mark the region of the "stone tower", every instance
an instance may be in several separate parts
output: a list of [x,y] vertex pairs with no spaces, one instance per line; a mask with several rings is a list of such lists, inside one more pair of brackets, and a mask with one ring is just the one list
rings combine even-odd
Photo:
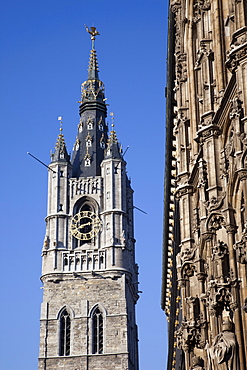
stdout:
[[42,254],[42,268],[43,298],[41,313],[39,370],[53,370],[57,369],[76,370],[138,370],[138,362],[137,329],[135,317],[135,307],[138,297],[138,267],[135,261],[135,242],[133,230],[133,192],[126,174],[126,164],[113,125],[109,135],[106,120],[107,111],[105,102],[104,85],[99,78],[96,51],[94,46],[95,36],[99,33],[92,26],[88,31],[91,36],[92,43],[87,80],[82,85],[81,99],[79,111],[80,117],[76,139],[71,161],[66,149],[64,137],[61,128],[49,168],[48,193],[48,211],[46,219],[46,233]]
[[169,322],[169,352],[167,369],[188,370],[246,370],[247,352],[247,0],[170,0],[167,93],[165,199],[163,275],[162,305]]

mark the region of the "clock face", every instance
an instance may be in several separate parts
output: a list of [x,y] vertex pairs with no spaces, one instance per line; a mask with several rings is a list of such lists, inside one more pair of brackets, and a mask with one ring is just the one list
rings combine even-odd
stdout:
[[74,216],[71,221],[71,227],[72,235],[78,239],[83,240],[89,240],[91,239],[100,231],[101,227],[101,221],[97,215],[90,211],[81,211]]

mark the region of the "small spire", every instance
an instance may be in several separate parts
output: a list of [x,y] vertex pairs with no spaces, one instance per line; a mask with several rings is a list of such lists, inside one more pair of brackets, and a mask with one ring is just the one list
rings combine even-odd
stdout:
[[57,118],[60,123],[60,128],[62,128],[62,121],[63,117],[61,116],[60,116]]
[[89,80],[98,80],[99,76],[98,75],[98,65],[97,56],[95,48],[95,37],[98,35],[100,35],[98,31],[97,32],[96,27],[90,27],[90,30],[85,24],[86,31],[92,36],[90,36],[92,43],[89,62],[88,77]]
[[67,152],[66,145],[63,133],[62,122],[62,116],[58,116],[58,121],[60,121],[60,130],[59,128],[60,133],[59,134],[55,145],[55,149],[54,153],[51,154],[51,158],[53,162],[55,161],[62,160],[69,161],[70,159],[70,158]]
[[85,25],[87,32],[91,35],[90,37],[92,41],[92,48],[90,52],[88,72],[88,79],[82,83],[81,88],[81,101],[79,102],[82,106],[85,102],[96,100],[105,104],[104,86],[103,82],[99,78],[99,71],[96,51],[95,48],[95,38],[99,33],[94,26],[89,28]]
[[112,130],[110,132],[110,136],[108,142],[108,143],[112,144],[113,143],[118,143],[117,134],[116,136],[116,131],[114,129],[115,125],[114,124],[110,125],[112,126]]
[[118,143],[116,132],[114,129],[115,125],[114,123],[115,119],[114,112],[110,112],[110,114],[112,121],[111,128],[112,126],[112,131],[110,132],[110,136],[108,142],[108,143],[112,144],[113,143]]
[[99,70],[98,67],[98,63],[97,59],[96,50],[91,50],[90,55],[89,63],[88,74],[88,80],[98,80],[99,78],[99,73],[98,75]]
[[[112,124],[112,129],[110,132],[109,138],[107,142],[107,147],[105,153],[105,158],[110,158],[108,157],[122,159],[120,145],[117,138],[116,132],[114,129],[115,126],[113,122]],[[110,113],[112,116],[112,117],[114,123],[114,117],[112,112],[112,114]]]

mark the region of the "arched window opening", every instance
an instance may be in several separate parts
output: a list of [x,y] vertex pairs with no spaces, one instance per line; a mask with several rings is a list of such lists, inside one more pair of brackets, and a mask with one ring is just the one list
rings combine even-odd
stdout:
[[60,319],[60,340],[59,355],[62,356],[69,356],[70,354],[70,342],[71,324],[71,320],[69,315],[66,309],[62,312]]
[[92,211],[91,207],[87,204],[85,204],[81,207],[80,211]]
[[93,317],[92,324],[93,322],[93,345],[92,350],[93,348],[93,354],[99,354],[103,353],[103,316],[101,311],[100,311],[98,307],[94,312]]
[[87,128],[88,130],[92,130],[93,128],[93,122],[90,118],[87,123]]

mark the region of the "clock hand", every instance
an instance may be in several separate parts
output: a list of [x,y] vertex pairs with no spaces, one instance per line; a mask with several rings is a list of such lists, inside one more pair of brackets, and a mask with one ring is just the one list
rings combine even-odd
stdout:
[[90,222],[82,224],[79,226],[80,228],[85,226],[93,224],[91,223],[93,222]]

